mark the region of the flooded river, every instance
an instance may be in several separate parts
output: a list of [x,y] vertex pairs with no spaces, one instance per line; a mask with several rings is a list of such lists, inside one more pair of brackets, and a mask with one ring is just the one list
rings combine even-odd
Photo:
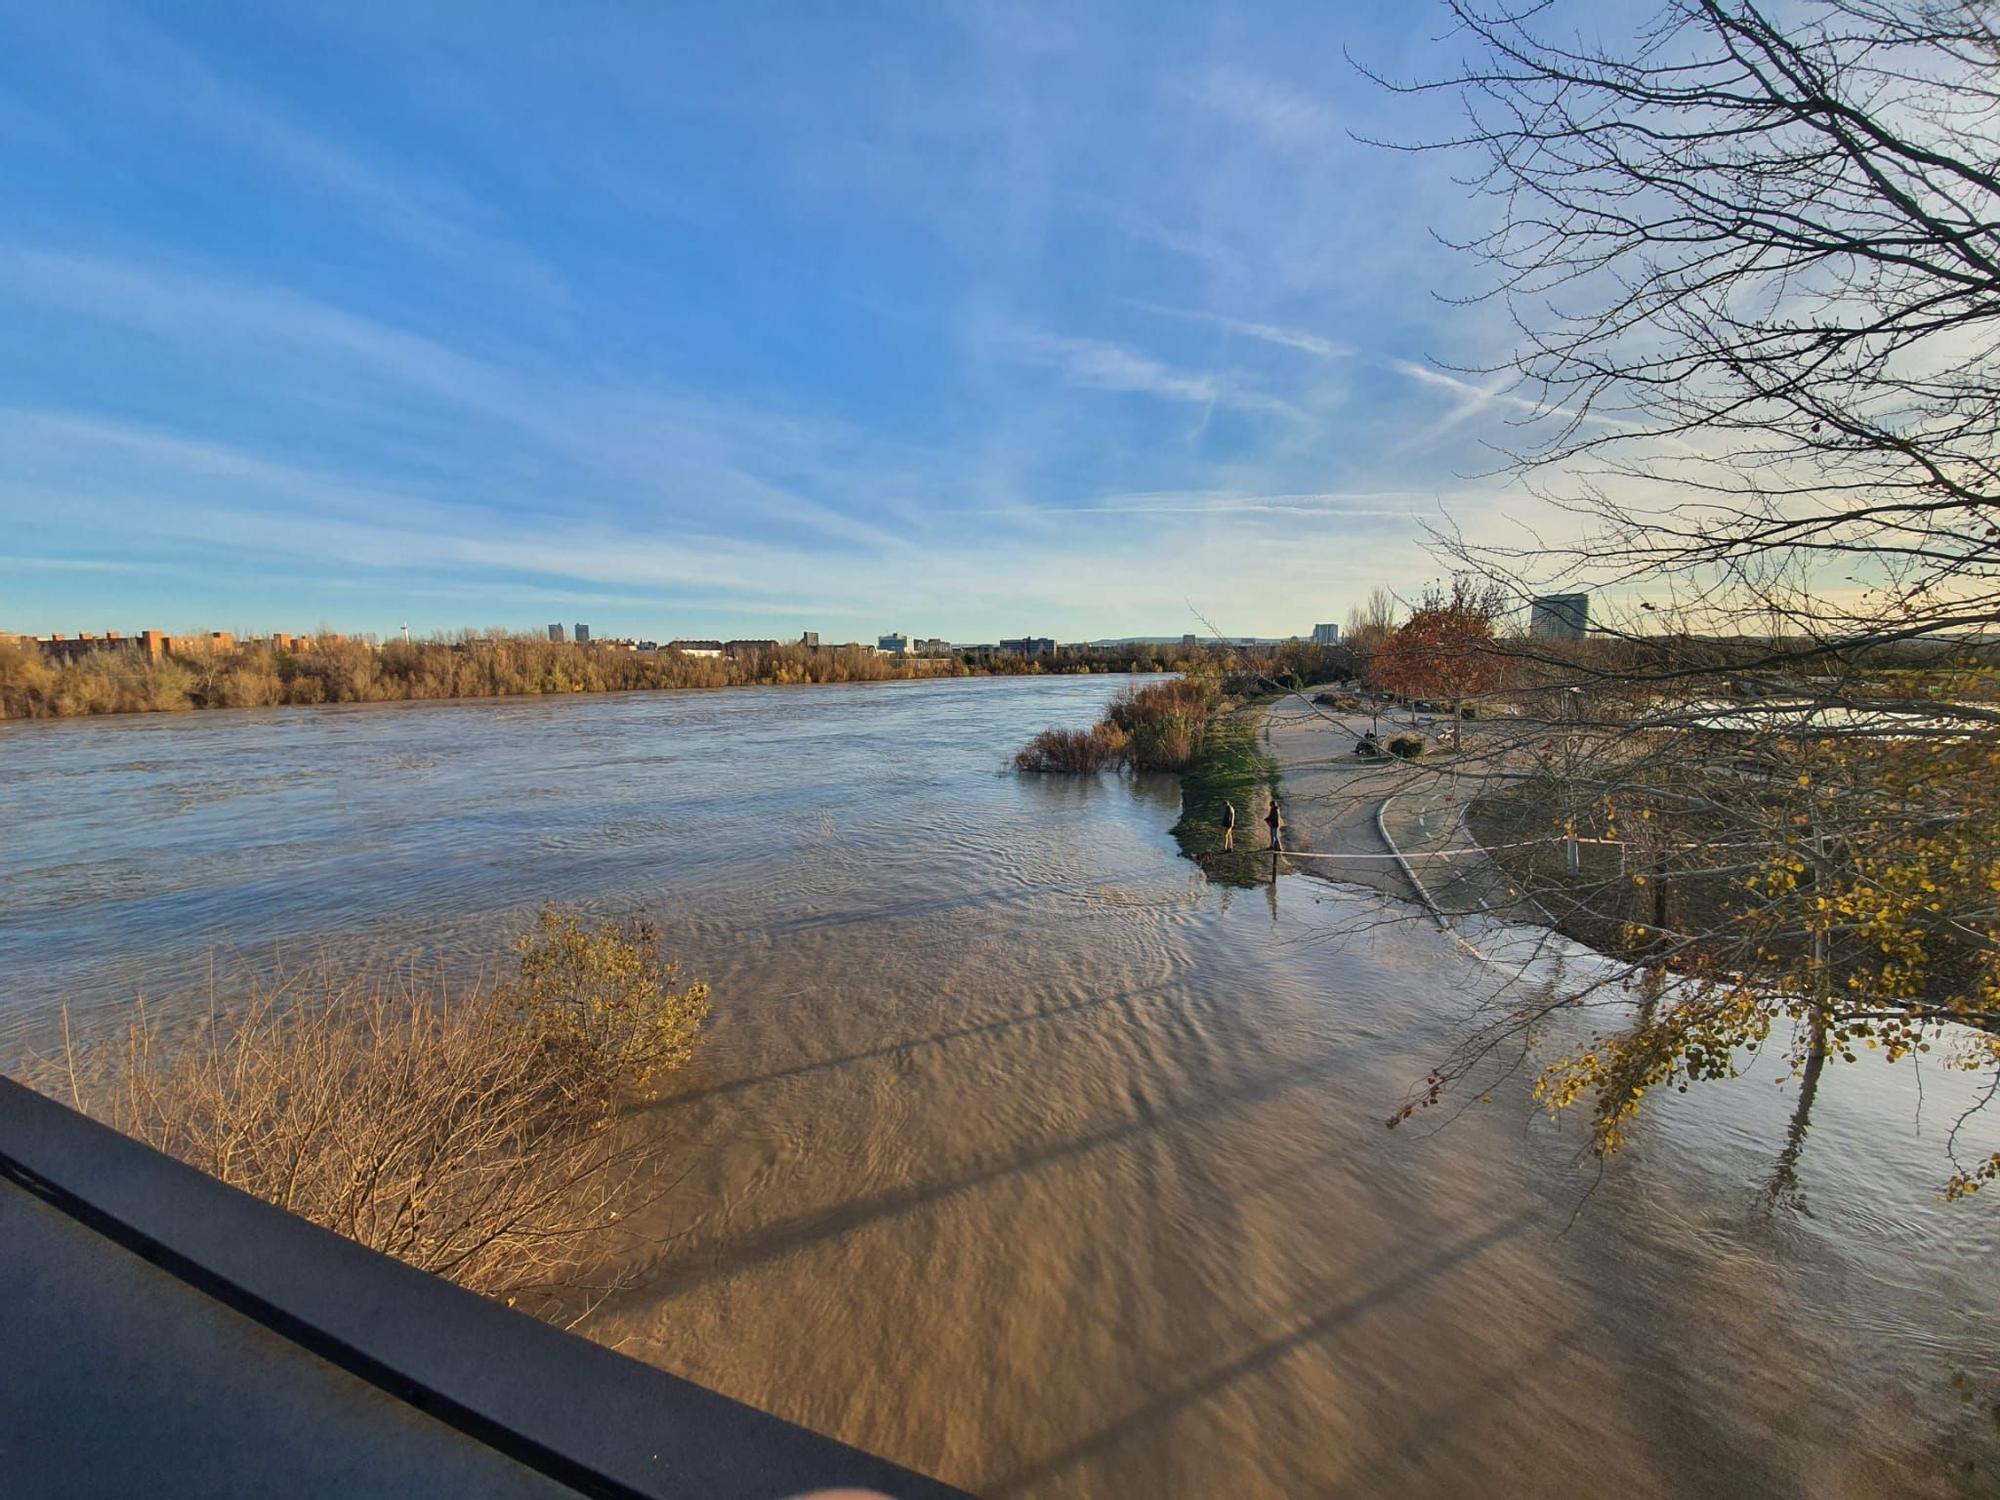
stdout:
[[1542,1121],[1515,1080],[1459,1115],[1382,1128],[1495,974],[1393,900],[1296,876],[1253,891],[1212,888],[1174,850],[1172,781],[1026,779],[1003,769],[1007,752],[1045,724],[1087,724],[1118,680],[1067,677],[0,724],[0,1047],[46,1046],[64,1003],[82,1031],[114,1025],[141,991],[169,1011],[197,1003],[211,962],[302,961],[320,949],[478,964],[544,899],[650,915],[717,998],[706,1046],[645,1117],[680,1181],[651,1217],[640,1283],[599,1307],[584,1331],[631,1354],[977,1491],[1018,1496],[1841,1496],[1993,1494],[2000,1441],[2000,1240],[1994,1203],[1939,1204],[1944,1132],[1972,1095],[1963,1075],[1882,1065],[1829,1070],[1789,1183],[1772,1192],[1796,1097],[1769,1057],[1743,1082],[1670,1100],[1606,1172],[1577,1161],[1578,1130]]

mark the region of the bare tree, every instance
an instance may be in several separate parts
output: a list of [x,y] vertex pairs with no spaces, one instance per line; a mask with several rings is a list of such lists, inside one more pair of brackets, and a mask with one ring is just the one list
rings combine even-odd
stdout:
[[[1590,643],[1517,642],[1530,718],[1497,763],[1488,816],[1524,834],[1553,821],[1515,869],[1559,919],[1628,963],[1609,980],[1500,1014],[1442,1076],[1443,1082],[1550,1029],[1554,1006],[1601,1000],[1615,1015],[1541,1074],[1551,1104],[1591,1099],[1600,1150],[1614,1150],[1648,1089],[1725,1075],[1776,1029],[1815,1083],[1820,1062],[1871,1045],[1898,1056],[1950,1035],[1960,1061],[2000,1070],[2000,919],[1989,874],[2000,851],[2000,722],[1985,631],[2000,617],[2000,365],[2000,42],[1991,5],[1975,0],[1817,0],[1775,16],[1752,0],[1667,0],[1648,26],[1607,44],[1565,34],[1553,3],[1510,9],[1446,0],[1473,59],[1452,78],[1387,86],[1459,98],[1468,126],[1453,138],[1400,148],[1468,153],[1496,221],[1462,248],[1494,271],[1485,299],[1503,305],[1518,335],[1510,367],[1529,408],[1505,457],[1524,482],[1577,520],[1570,536],[1496,547],[1440,536],[1444,554],[1524,599],[1558,584],[1600,591]],[[1953,1178],[1960,1192],[2000,1171],[1996,1158]]]
[[1588,523],[1580,542],[1515,549],[1508,576],[1678,592],[1681,609],[1709,630],[1768,614],[1797,636],[1776,648],[1785,660],[1921,639],[1954,639],[1995,619],[2000,539],[1994,520],[2000,381],[1992,356],[2000,319],[2000,46],[1987,3],[1820,0],[1780,25],[1750,0],[1669,0],[1649,27],[1611,48],[1560,38],[1551,5],[1501,9],[1447,0],[1453,18],[1484,55],[1454,78],[1394,87],[1457,94],[1470,124],[1460,136],[1407,149],[1470,151],[1481,163],[1472,184],[1497,205],[1498,224],[1461,247],[1497,272],[1486,297],[1503,302],[1521,340],[1509,364],[1542,413],[1521,426],[1511,458],[1545,493]]

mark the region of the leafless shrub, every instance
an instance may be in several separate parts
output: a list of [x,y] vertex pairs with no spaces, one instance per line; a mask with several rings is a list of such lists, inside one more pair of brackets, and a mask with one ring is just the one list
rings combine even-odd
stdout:
[[1120,764],[1138,770],[1184,771],[1193,764],[1209,723],[1229,702],[1215,678],[1186,677],[1124,689],[1114,698],[1092,730],[1046,730],[1015,756],[1016,768],[1027,771],[1088,773]]
[[238,1008],[211,1007],[189,1032],[168,1033],[143,1007],[122,1035],[104,1046],[69,1045],[33,1081],[125,1133],[287,1211],[458,1284],[546,1314],[574,1307],[606,1242],[651,1190],[646,1149],[616,1121],[617,1098],[687,1058],[708,1001],[705,984],[672,989],[676,966],[662,961],[649,927],[588,929],[549,911],[536,938],[525,940],[522,980],[448,997],[442,987],[341,983],[315,973],[260,987]]
[[1090,773],[1123,764],[1127,748],[1126,734],[1114,724],[1104,721],[1086,730],[1049,729],[1042,731],[1014,758],[1017,769],[1034,772],[1057,773]]

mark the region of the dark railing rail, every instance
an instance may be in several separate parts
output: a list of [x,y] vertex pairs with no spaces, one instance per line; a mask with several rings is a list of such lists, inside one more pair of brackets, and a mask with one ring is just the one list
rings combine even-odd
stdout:
[[[0,1177],[116,1246],[297,1347],[577,1494],[626,1500],[766,1500],[821,1488],[862,1487],[909,1500],[963,1500],[963,1492],[545,1324],[327,1232],[160,1154],[12,1081],[0,1078]],[[114,1435],[120,1391],[107,1387],[89,1421]],[[38,1494],[35,1475],[10,1463],[10,1481]],[[73,1474],[43,1476],[65,1493],[78,1492]],[[161,1454],[161,1475],[170,1491],[172,1454]],[[0,1267],[13,1251],[0,1242]]]

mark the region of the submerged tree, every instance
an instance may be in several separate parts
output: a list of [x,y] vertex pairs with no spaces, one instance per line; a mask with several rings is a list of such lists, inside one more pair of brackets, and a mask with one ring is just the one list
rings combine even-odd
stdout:
[[[1492,547],[1441,537],[1446,555],[1519,598],[1557,586],[1595,588],[1608,603],[1585,646],[1520,643],[1521,668],[1562,730],[1559,755],[1518,739],[1507,763],[1521,810],[1579,809],[1628,856],[1616,867],[1570,858],[1523,876],[1629,963],[1603,990],[1512,1008],[1434,1080],[1428,1098],[1501,1046],[1553,1031],[1554,1007],[1613,995],[1632,979],[1649,998],[1543,1072],[1550,1103],[1591,1102],[1599,1150],[1615,1150],[1648,1090],[1728,1074],[1787,1018],[1801,1070],[1873,1046],[1894,1056],[1950,1038],[1956,1060],[2000,1073],[2000,719],[1985,632],[2000,613],[2000,39],[1993,6],[1973,0],[1819,0],[1774,14],[1750,0],[1669,0],[1645,28],[1608,45],[1565,35],[1555,6],[1446,1],[1475,58],[1455,77],[1391,88],[1456,94],[1469,122],[1460,136],[1407,149],[1470,152],[1496,222],[1463,248],[1484,261],[1520,339],[1508,367],[1539,414],[1522,422],[1509,462],[1528,485],[1576,518],[1575,540]],[[1967,1165],[1950,1183],[1960,1193],[2000,1172],[2000,1159]]]

